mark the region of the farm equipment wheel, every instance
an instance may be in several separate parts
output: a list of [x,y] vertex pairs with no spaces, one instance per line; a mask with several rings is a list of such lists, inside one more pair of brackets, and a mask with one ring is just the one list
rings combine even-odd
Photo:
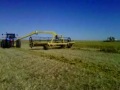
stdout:
[[67,44],[67,48],[71,48],[72,46],[72,44]]
[[0,45],[1,43],[1,47],[3,47],[3,42],[1,41]]
[[33,41],[31,36],[29,39],[29,45],[32,49],[33,45]]
[[33,47],[33,43],[31,43],[28,45],[32,48]]
[[11,44],[9,40],[7,40],[6,43],[6,47],[9,48],[11,47]]
[[1,47],[3,48],[7,47],[5,46],[6,44],[5,40],[2,40],[1,43]]
[[65,48],[65,45],[61,45],[60,48]]
[[44,50],[48,50],[49,45],[48,47],[48,45],[45,45],[43,46]]
[[17,40],[16,42],[16,46],[17,48],[21,48],[21,40]]

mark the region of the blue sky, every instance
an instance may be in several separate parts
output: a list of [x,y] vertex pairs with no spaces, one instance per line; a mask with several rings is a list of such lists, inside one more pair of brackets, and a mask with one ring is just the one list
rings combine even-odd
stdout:
[[0,0],[0,33],[10,32],[19,34],[19,36],[22,36],[29,33],[30,32],[36,30],[49,30],[54,31],[65,36],[69,36],[74,39],[85,40],[101,40],[105,39],[109,36],[113,36],[117,38],[118,39],[120,39],[120,0]]

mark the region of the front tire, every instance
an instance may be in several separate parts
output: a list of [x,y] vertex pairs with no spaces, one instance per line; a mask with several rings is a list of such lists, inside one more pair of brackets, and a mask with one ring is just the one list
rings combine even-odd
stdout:
[[17,40],[16,42],[16,46],[17,48],[21,48],[21,40]]

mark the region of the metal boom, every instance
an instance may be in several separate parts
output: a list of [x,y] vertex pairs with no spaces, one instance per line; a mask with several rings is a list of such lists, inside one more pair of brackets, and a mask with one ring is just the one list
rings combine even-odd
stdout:
[[55,32],[51,31],[34,31],[22,37],[17,39],[18,40],[20,40],[26,38],[35,34],[42,34],[40,33],[47,34],[51,34],[52,36],[52,42],[54,38],[57,34]]

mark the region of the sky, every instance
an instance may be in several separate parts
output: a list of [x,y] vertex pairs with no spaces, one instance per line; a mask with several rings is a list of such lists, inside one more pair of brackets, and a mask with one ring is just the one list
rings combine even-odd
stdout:
[[116,39],[120,39],[120,0],[0,0],[0,34],[8,32],[11,33],[15,33],[19,35],[19,36],[23,36],[31,32],[36,30],[49,31],[54,31],[57,33],[66,37],[68,36],[76,40],[103,40],[110,36],[114,36]]

